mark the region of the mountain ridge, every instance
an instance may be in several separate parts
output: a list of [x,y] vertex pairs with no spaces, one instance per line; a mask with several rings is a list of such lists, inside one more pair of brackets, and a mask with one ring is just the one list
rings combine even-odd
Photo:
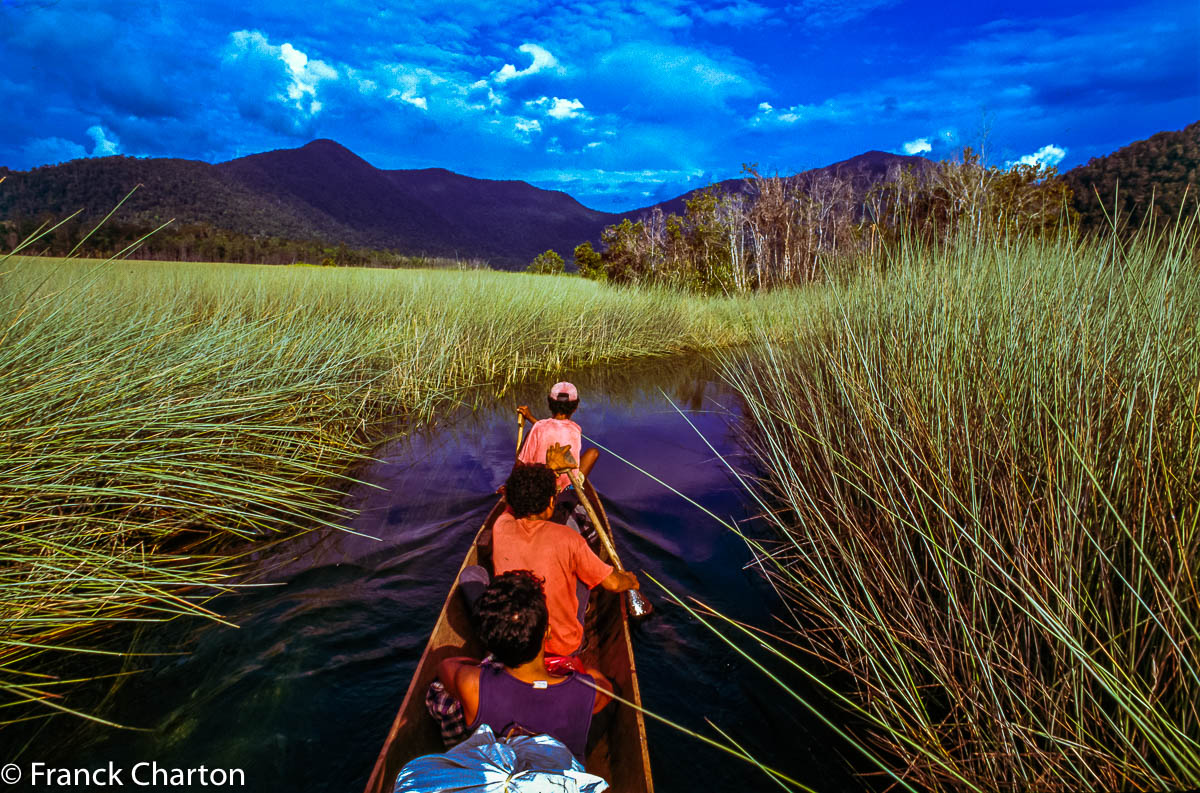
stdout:
[[[576,244],[597,241],[603,228],[627,218],[638,220],[655,212],[683,214],[687,200],[706,188],[738,194],[752,189],[745,178],[730,179],[648,206],[616,214],[588,208],[565,192],[540,188],[523,181],[478,179],[440,167],[382,170],[334,140],[317,138],[300,147],[256,153],[214,164],[177,158],[136,158],[124,156],[81,159],[17,172],[0,166],[0,225],[16,218],[62,218],[82,207],[84,220],[100,220],[137,185],[117,216],[122,221],[154,227],[173,218],[180,224],[208,224],[217,229],[256,238],[318,240],[325,244],[389,250],[410,255],[483,260],[505,269],[521,269],[543,250],[552,249],[569,259]],[[1138,162],[1144,189],[1163,173],[1182,185],[1195,184],[1200,127],[1200,121],[1181,131],[1160,133],[1062,175],[1075,190],[1077,205],[1094,213],[1089,193],[1122,175],[1125,161]],[[801,172],[791,177],[816,183],[824,176],[847,177],[858,196],[899,166],[924,171],[935,164],[926,158],[872,150],[829,165]]]

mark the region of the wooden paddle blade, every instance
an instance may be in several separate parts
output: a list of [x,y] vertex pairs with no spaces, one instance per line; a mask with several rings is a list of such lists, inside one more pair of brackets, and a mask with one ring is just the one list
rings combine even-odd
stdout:
[[575,459],[569,446],[560,444],[555,444],[548,449],[546,455],[546,465],[557,473],[561,473],[578,467],[578,463]]

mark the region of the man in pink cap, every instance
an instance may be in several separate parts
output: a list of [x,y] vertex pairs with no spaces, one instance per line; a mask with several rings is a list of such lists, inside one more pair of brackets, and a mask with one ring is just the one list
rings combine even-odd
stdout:
[[[518,455],[518,460],[525,463],[546,463],[546,453],[550,447],[558,444],[570,447],[574,459],[579,461],[579,470],[587,477],[600,454],[594,447],[581,454],[581,427],[570,418],[579,405],[579,393],[574,385],[566,381],[557,383],[551,387],[547,400],[552,418],[537,420],[526,405],[518,407],[518,412],[533,425]],[[558,475],[557,488],[560,493],[570,485],[569,477],[565,473]]]

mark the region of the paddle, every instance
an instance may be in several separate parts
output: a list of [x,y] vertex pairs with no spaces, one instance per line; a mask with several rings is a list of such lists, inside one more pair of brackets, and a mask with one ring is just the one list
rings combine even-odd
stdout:
[[[571,481],[582,504],[615,568],[620,571],[624,570],[614,545],[597,513],[584,491],[584,479],[569,448],[561,445],[554,445],[547,452],[547,465],[557,473],[565,472]],[[639,590],[632,589],[626,591],[629,613],[632,618],[640,619],[650,615],[654,608]]]

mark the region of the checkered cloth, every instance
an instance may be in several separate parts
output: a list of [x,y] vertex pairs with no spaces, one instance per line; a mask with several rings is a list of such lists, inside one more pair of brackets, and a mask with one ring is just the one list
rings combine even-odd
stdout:
[[425,702],[428,712],[438,724],[445,748],[451,748],[464,740],[470,734],[465,722],[461,703],[447,692],[440,681],[435,680],[428,689]]
[[[425,702],[428,712],[438,724],[445,748],[451,748],[467,738],[471,733],[465,722],[461,702],[448,693],[441,682],[435,679],[427,691]],[[489,655],[479,663],[481,667],[503,668]]]

